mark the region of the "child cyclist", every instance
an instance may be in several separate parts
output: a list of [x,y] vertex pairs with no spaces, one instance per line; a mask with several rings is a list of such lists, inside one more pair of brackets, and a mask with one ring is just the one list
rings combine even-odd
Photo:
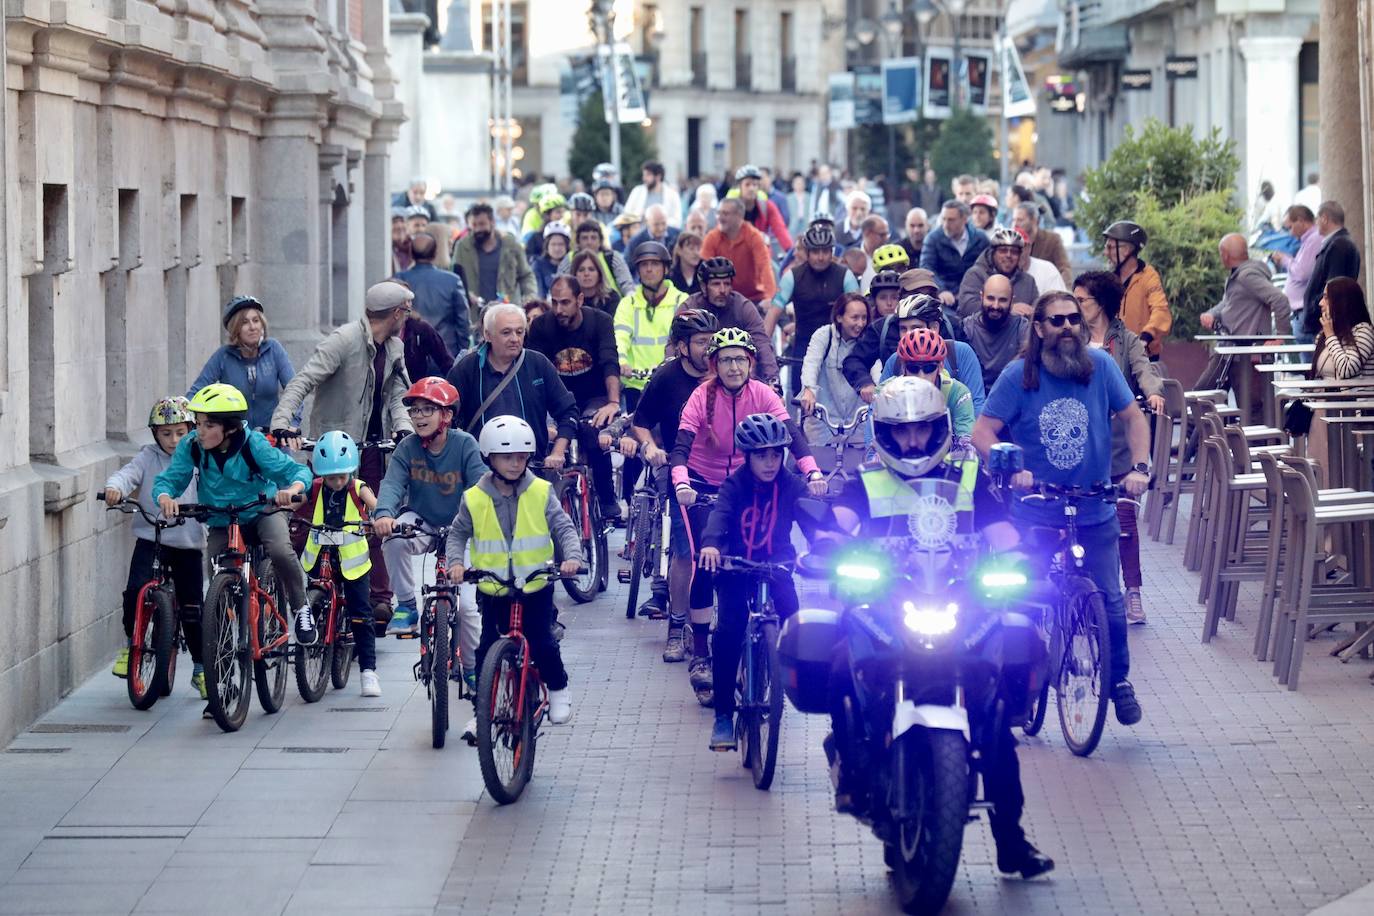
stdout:
[[[105,485],[104,499],[111,507],[137,489],[139,506],[154,515],[158,508],[153,495],[153,479],[168,467],[181,439],[189,433],[194,418],[184,397],[169,397],[158,401],[151,409],[148,424],[156,442],[142,447],[130,462],[110,476]],[[193,662],[191,685],[205,698],[200,629],[200,611],[203,594],[203,551],[206,541],[205,529],[200,523],[189,519],[182,525],[163,532],[161,560],[173,578],[182,627]],[[133,526],[136,541],[130,561],[128,583],[123,595],[123,625],[127,637],[132,638],[139,592],[151,577],[155,549],[153,527],[140,515],[134,515]],[[112,673],[118,677],[127,677],[130,651],[127,646],[119,651]],[[196,498],[195,483],[191,483],[181,495],[193,502]]]
[[[265,492],[273,495],[277,506],[289,506],[294,497],[304,492],[313,480],[310,471],[270,444],[260,432],[247,428],[248,404],[243,395],[231,385],[216,382],[199,390],[187,405],[196,418],[196,428],[179,442],[168,467],[154,480],[153,495],[168,518],[179,513],[175,494],[181,494],[198,472],[198,503],[214,507],[248,504]],[[248,544],[262,544],[271,559],[279,583],[285,590],[289,606],[298,612],[306,606],[304,573],[290,542],[288,523],[283,515],[250,510],[239,517],[241,528]],[[208,551],[213,558],[226,550],[228,517],[212,513],[208,522]]]
[[[352,438],[342,431],[329,431],[317,440],[311,461],[315,477],[307,500],[294,514],[310,523],[340,529],[336,545],[336,571],[341,575],[343,603],[352,631],[361,673],[361,696],[380,697],[381,691],[376,669],[375,633],[370,601],[370,558],[367,541],[361,527],[376,506],[376,496],[356,475],[360,462],[358,448]],[[308,604],[296,617],[297,643],[309,645],[317,641],[323,621],[314,620]],[[306,537],[300,565],[308,572],[317,566],[323,540],[332,542],[335,538],[323,537],[312,528]]]
[[[798,500],[809,495],[808,485],[800,475],[783,467],[784,450],[794,441],[786,425],[770,413],[756,413],[743,418],[734,432],[734,445],[747,459],[723,483],[704,531],[697,561],[702,569],[714,573],[720,568],[722,553],[760,562],[786,564],[797,559],[791,536]],[[740,659],[748,613],[747,598],[753,593],[751,574],[727,570],[716,574],[717,614],[713,662],[714,698],[715,721],[710,740],[711,750],[730,751],[736,748],[734,723],[735,691],[731,688]],[[799,601],[790,576],[772,576],[771,593],[778,615],[784,619],[796,612]]]
[[[554,561],[556,537],[563,559],[558,570],[565,575],[575,575],[584,562],[577,530],[561,506],[552,484],[527,469],[536,448],[533,430],[522,418],[506,415],[487,421],[479,435],[480,452],[492,469],[464,494],[451,527],[447,545],[452,577],[460,580],[464,572],[460,562],[470,544],[472,568],[490,571],[506,577],[524,577]],[[533,661],[549,691],[549,719],[554,725],[568,722],[572,714],[567,675],[553,630],[554,608],[549,580],[536,580],[523,589],[523,629]],[[488,650],[508,629],[511,598],[508,590],[485,581],[477,587],[482,626],[475,658],[479,671]]]

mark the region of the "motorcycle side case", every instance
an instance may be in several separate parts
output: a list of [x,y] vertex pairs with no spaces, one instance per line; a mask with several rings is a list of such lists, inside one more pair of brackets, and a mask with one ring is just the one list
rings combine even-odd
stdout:
[[829,682],[832,656],[842,637],[839,613],[824,609],[802,609],[784,622],[778,638],[778,655],[783,674],[784,692],[794,707],[801,713],[820,714],[829,713]]
[[1026,615],[1014,612],[1003,612],[998,615],[997,623],[975,649],[976,655],[1001,673],[998,679],[998,694],[1005,702],[1007,713],[1012,724],[1022,722],[1029,713],[1031,704],[1039,694],[1041,685],[1047,675],[1048,659],[1047,650],[1033,621]]

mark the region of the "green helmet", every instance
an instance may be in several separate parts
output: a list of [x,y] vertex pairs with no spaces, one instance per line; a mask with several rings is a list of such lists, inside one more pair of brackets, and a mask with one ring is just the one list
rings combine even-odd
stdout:
[[737,347],[745,349],[753,356],[757,356],[757,349],[749,332],[737,327],[727,327],[716,332],[713,336],[708,351],[708,356],[713,356],[721,349],[732,347]]
[[232,385],[221,383],[213,383],[198,390],[190,401],[188,408],[192,413],[209,415],[225,421],[246,420],[248,413],[248,404],[242,393]]
[[539,209],[542,214],[547,214],[556,209],[566,207],[566,200],[562,194],[556,191],[546,194],[540,198],[538,205]]

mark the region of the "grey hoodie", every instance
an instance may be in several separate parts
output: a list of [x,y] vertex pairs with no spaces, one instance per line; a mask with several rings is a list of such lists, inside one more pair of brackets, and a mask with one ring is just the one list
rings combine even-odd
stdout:
[[[551,486],[545,508],[545,517],[556,548],[556,555],[562,559],[585,563],[576,527],[559,502],[556,486]],[[514,527],[518,499],[532,483],[534,476],[528,469],[511,496],[499,493],[493,480],[493,474],[490,470],[482,476],[475,486],[491,497],[504,535],[509,540]],[[473,524],[466,500],[460,500],[458,512],[451,525],[447,543],[447,555],[451,558],[462,558],[473,533]]]
[[[997,272],[992,262],[993,248],[987,248],[976,260],[972,267],[967,270],[961,283],[957,295],[957,307],[959,317],[966,317],[978,314],[982,307],[983,288],[987,278]],[[1033,305],[1040,292],[1033,278],[1027,273],[1018,269],[1008,277],[1012,287],[1012,303],[1024,303]]]
[[[155,444],[146,444],[138,451],[130,462],[111,475],[104,485],[105,489],[115,489],[127,497],[137,489],[137,502],[146,511],[156,516],[162,515],[153,496],[153,480],[169,466],[172,457]],[[200,522],[187,518],[181,525],[163,530],[163,544],[172,547],[201,550],[206,547],[206,535],[204,527]],[[140,515],[133,515],[133,531],[137,538],[154,541],[154,528]],[[197,500],[196,482],[194,478],[181,495],[178,501],[193,502]]]

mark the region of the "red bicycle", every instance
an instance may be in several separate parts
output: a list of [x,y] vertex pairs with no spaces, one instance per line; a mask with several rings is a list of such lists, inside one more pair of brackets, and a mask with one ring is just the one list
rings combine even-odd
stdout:
[[[204,520],[213,515],[229,517],[227,547],[214,561],[215,572],[204,602],[202,622],[205,675],[209,711],[220,728],[228,733],[239,730],[246,720],[250,703],[249,664],[261,706],[268,715],[279,711],[284,701],[291,629],[283,609],[285,604],[271,561],[261,547],[247,548],[238,518],[250,510],[263,508],[263,515],[288,509],[275,506],[269,497],[262,497],[240,506],[221,507],[195,504],[181,506],[181,512]],[[305,496],[298,495],[293,502],[302,502]]]
[[474,583],[486,581],[509,589],[512,597],[508,632],[488,649],[478,678],[477,699],[477,746],[480,769],[486,788],[496,802],[503,805],[512,803],[518,799],[532,775],[538,730],[548,710],[548,692],[531,660],[528,642],[523,633],[523,606],[521,585],[536,579],[552,580],[572,578],[560,574],[556,566],[551,564],[522,580],[508,579],[487,570],[465,569],[464,581]]
[[329,683],[337,690],[343,689],[349,680],[355,649],[352,628],[344,614],[342,584],[338,581],[336,552],[344,534],[367,534],[371,529],[367,521],[353,527],[360,530],[347,531],[341,526],[317,525],[294,518],[291,523],[315,531],[320,547],[319,559],[308,577],[307,601],[319,631],[319,638],[311,645],[297,645],[294,650],[294,668],[298,693],[305,702],[314,703],[322,698]]
[[[168,519],[149,513],[135,501],[125,499],[112,506],[106,505],[106,511],[117,511],[127,514],[139,513],[154,529],[154,549],[151,578],[140,588],[136,601],[134,628],[129,644],[128,694],[131,704],[138,710],[149,710],[160,697],[170,695],[173,685],[177,656],[185,641],[180,629],[175,586],[169,570],[162,562],[162,534],[165,529],[184,524],[185,518]],[[102,504],[105,498],[102,492],[95,497]]]

